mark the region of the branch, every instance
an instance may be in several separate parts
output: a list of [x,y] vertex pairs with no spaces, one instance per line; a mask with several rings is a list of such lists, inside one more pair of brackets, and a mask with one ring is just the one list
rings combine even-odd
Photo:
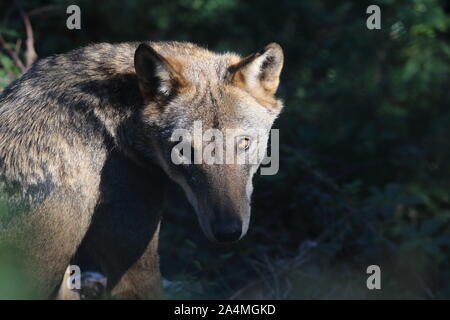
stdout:
[[15,47],[15,51],[18,55],[19,54],[21,46],[22,46],[22,39],[18,38],[20,39],[17,39]]
[[45,6],[28,11],[28,13],[27,13],[29,17],[36,15],[40,15],[49,11],[57,10],[61,7],[57,5],[48,5],[46,6]]
[[12,58],[14,62],[21,71],[22,73],[26,71],[27,68],[24,65],[20,59],[17,53],[9,47],[6,41],[0,33],[0,43],[5,50],[10,56]]
[[25,26],[27,36],[26,43],[26,69],[27,71],[36,60],[37,60],[37,56],[34,45],[34,38],[32,26],[29,17],[24,11],[20,5],[19,1],[15,0],[15,3],[20,12],[22,18]]

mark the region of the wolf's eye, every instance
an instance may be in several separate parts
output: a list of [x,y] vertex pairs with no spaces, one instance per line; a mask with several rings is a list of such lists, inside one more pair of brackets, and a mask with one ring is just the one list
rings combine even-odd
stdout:
[[248,150],[250,146],[251,142],[250,144],[250,139],[246,137],[239,139],[238,144],[238,148],[241,150]]

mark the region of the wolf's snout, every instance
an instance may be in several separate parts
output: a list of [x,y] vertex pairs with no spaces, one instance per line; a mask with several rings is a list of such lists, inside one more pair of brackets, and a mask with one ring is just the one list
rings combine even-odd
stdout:
[[217,242],[224,243],[228,243],[237,241],[241,238],[242,232],[243,223],[242,223],[241,219],[237,218],[225,219],[221,218],[217,218],[212,221],[211,228],[214,237]]

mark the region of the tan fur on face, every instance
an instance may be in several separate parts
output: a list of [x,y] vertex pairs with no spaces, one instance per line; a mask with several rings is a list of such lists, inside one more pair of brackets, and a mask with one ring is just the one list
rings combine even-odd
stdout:
[[231,77],[231,82],[235,85],[247,91],[258,101],[263,105],[275,108],[280,108],[281,104],[274,96],[277,90],[279,83],[279,78],[282,68],[284,59],[281,47],[276,42],[268,45],[261,51],[245,58],[230,67]]

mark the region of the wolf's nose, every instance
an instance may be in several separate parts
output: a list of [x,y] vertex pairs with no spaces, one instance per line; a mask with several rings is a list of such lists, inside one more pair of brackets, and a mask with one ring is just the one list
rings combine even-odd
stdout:
[[242,222],[237,220],[232,222],[228,221],[224,221],[220,219],[216,219],[212,225],[212,231],[215,238],[218,242],[225,243],[234,242],[240,239],[242,232]]

